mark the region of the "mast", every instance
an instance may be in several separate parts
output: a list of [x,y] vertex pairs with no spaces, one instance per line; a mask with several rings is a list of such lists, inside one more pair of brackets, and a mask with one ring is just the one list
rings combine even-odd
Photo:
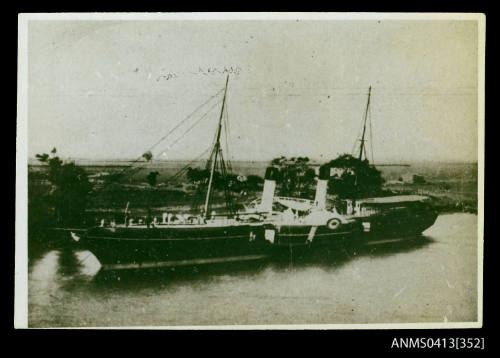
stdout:
[[[366,125],[369,107],[371,94],[371,87],[370,85],[368,93],[368,97],[367,104],[365,112],[364,122],[362,135],[360,147],[359,159],[361,162],[362,158],[365,140]],[[366,157],[366,152],[365,155]]]
[[222,105],[217,132],[216,141],[214,149],[214,158],[212,162],[210,175],[206,197],[204,208],[204,218],[206,219],[208,216],[208,208],[212,189],[213,179],[217,161],[217,157],[220,150],[220,138],[222,126],[222,121],[225,104],[227,90],[228,84],[229,74],[226,80],[226,84],[224,94]]

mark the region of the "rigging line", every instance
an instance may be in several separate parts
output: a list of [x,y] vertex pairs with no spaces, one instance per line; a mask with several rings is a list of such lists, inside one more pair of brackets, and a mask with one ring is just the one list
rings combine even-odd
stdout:
[[189,167],[195,162],[197,161],[203,156],[211,149],[209,148],[207,148],[197,157],[182,168],[179,171],[169,178],[168,179],[168,180],[172,180],[177,178],[185,172],[186,172]]
[[228,163],[230,171],[232,171],[232,165],[231,161],[233,157],[232,156],[232,150],[230,153],[230,148],[229,146],[231,142],[231,130],[230,126],[229,115],[226,106],[226,115],[227,135],[227,147]]
[[356,153],[355,152],[357,147],[356,143],[357,145],[357,136],[353,144],[351,151],[352,156],[356,156]]
[[371,149],[372,165],[376,164],[374,162],[373,144],[373,138],[372,127],[372,123],[371,108],[370,106],[368,113],[369,117],[369,121],[370,139],[370,145]]
[[232,167],[230,157],[230,153],[229,142],[228,138],[230,138],[230,132],[228,116],[227,108],[227,104],[226,103],[225,112],[224,128],[225,138],[225,139],[227,159],[226,161],[229,172],[232,172]]
[[227,106],[225,107],[224,116],[224,135],[225,139],[226,151],[230,150],[229,149],[228,142],[228,121],[227,110]]
[[[207,116],[210,111],[217,106],[220,102],[217,102],[195,122],[175,141],[167,148],[159,152],[163,152],[169,149],[173,146],[189,132],[203,119]],[[143,166],[136,167],[136,169],[138,168],[139,170],[129,176],[131,177],[135,176],[139,171],[149,164],[149,160],[142,165]]]
[[223,96],[221,112],[219,117],[217,131],[217,139],[214,150],[215,154],[214,160],[212,163],[208,185],[207,196],[206,194],[205,202],[204,217],[207,218],[208,213],[208,209],[211,193],[212,186],[213,182],[215,166],[216,166],[218,152],[220,147],[220,140],[222,121],[223,114],[227,91],[228,86],[229,74],[226,79],[224,94]]
[[220,104],[220,102],[217,102],[206,112],[195,122],[179,137],[170,145],[166,148],[164,150],[160,151],[160,153],[165,151],[169,149],[173,146],[180,140],[188,133],[202,120],[210,113],[210,111]]
[[357,135],[352,147],[351,153],[354,157],[355,156],[359,155],[357,143],[359,138],[361,137],[363,125],[364,117],[362,117],[362,120],[358,123],[360,123],[358,129]]
[[[207,182],[202,182],[197,185],[195,194],[192,199],[191,204],[191,208],[194,210],[198,208],[202,204],[201,200],[204,192],[204,190],[207,186]],[[206,153],[210,151],[210,155],[205,167],[205,171],[210,169],[210,164],[212,160],[214,152],[213,151],[214,145],[210,145],[200,156],[200,157],[204,155]],[[215,137],[214,140],[215,142]]]
[[229,114],[227,114],[228,135],[228,151],[227,156],[228,154],[228,166],[230,173],[233,173],[232,161],[234,158],[232,150],[232,137],[230,123],[229,118]]
[[147,163],[146,161],[143,165],[135,167],[135,168],[132,169],[136,171],[134,172],[129,175],[129,179],[133,177],[137,174],[147,166],[148,163],[149,165],[149,160]]
[[209,149],[212,149],[211,153],[205,167],[206,170],[210,170],[211,166],[211,163],[213,159],[215,151],[215,146],[217,139],[217,129],[214,134],[214,135],[211,146],[210,145]]
[[359,154],[357,142],[361,140],[360,139],[362,127],[361,125],[360,130],[357,135],[353,144],[353,146],[351,152],[353,156],[357,156]]
[[215,95],[213,95],[207,100],[200,105],[184,119],[181,121],[175,126],[164,136],[159,140],[151,147],[147,150],[149,151],[153,150],[155,147],[165,139],[174,131],[178,128],[185,122],[189,119],[199,110],[205,105],[220,94],[224,89],[223,87],[222,89],[218,91]]
[[[210,155],[205,166],[205,171],[210,171],[215,156],[217,137],[217,130],[216,130],[213,137],[212,144],[207,148],[206,153],[211,149]],[[201,183],[197,188],[197,193],[194,198],[192,203],[192,207],[195,208],[202,204],[201,200],[201,196],[205,189],[208,189],[208,177],[205,182]],[[209,202],[209,206],[207,209],[207,213],[209,212],[211,206]],[[218,123],[217,126],[218,128]]]
[[221,153],[221,170],[223,173],[223,175],[225,183],[224,187],[225,191],[225,196],[226,206],[231,214],[235,214],[235,209],[231,192],[229,185],[230,183],[228,175],[226,168],[225,161],[224,163],[222,152]]
[[192,160],[185,166],[172,176],[167,179],[169,180],[174,179],[180,175],[182,175],[184,170],[184,173],[189,167],[191,165],[195,162],[199,160],[200,160],[200,158],[208,152],[211,148],[207,148],[206,150],[202,152],[199,156]]
[[119,176],[125,173],[126,171],[131,169],[134,165],[136,163],[142,159],[144,157],[141,155],[142,156],[134,160],[127,166],[123,169],[117,173],[117,176]]
[[223,174],[225,201],[226,206],[226,210],[228,210],[230,214],[234,214],[234,208],[233,201],[231,193],[230,184],[230,180],[227,171],[226,164],[223,160],[221,163],[221,171]]
[[[96,195],[102,193],[104,190],[105,189],[112,184],[115,184],[117,180],[113,179],[110,180],[105,182],[104,182],[101,187],[98,187],[92,192]],[[131,168],[132,167],[127,167],[126,169],[130,170],[134,170],[135,172],[130,175],[129,178],[133,177],[134,176],[140,171],[143,169],[144,169],[144,164],[143,166]],[[116,174],[119,175],[123,174],[123,171],[119,172]],[[144,163],[147,164],[147,163],[148,162]]]
[[365,139],[366,125],[368,114],[370,107],[371,87],[371,85],[368,90],[368,97],[366,107],[366,109],[364,113],[363,130],[361,140],[359,158],[360,162],[362,160],[363,150],[365,151],[365,158],[368,162],[368,157],[366,153]]
[[[184,123],[190,118],[200,109],[214,98],[218,96],[224,89],[220,89],[215,95],[213,95],[206,101],[200,105],[192,112],[185,118],[180,122],[173,128],[164,136],[159,140],[151,147],[147,150],[144,152],[146,153],[150,151],[166,138],[183,123]],[[119,172],[117,174],[119,175],[124,173],[132,166],[143,158],[143,154],[136,159],[134,160],[130,164]]]

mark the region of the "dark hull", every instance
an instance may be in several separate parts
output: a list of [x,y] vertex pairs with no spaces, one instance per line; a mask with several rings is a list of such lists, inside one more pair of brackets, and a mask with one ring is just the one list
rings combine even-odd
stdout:
[[369,230],[362,232],[367,239],[378,239],[382,237],[391,237],[403,235],[407,235],[420,234],[426,230],[434,224],[438,216],[437,212],[433,210],[428,210],[424,211],[407,211],[383,213],[356,219],[359,223],[364,224],[369,223]]
[[248,224],[218,227],[210,226],[147,228],[143,227],[119,227],[113,228],[101,227],[89,229],[79,244],[89,250],[96,256],[104,269],[120,269],[177,266],[240,261],[252,261],[280,255],[291,250],[298,252],[306,252],[359,244],[394,237],[408,237],[418,235],[434,224],[438,214],[432,211],[416,213],[379,214],[356,219],[350,224],[342,225],[333,231],[324,226],[314,227],[306,225]]
[[269,230],[275,230],[275,247],[290,247],[313,246],[325,246],[333,245],[357,238],[362,234],[362,226],[357,223],[341,226],[336,230],[331,230],[324,226],[315,227],[308,225],[292,225],[270,226],[265,226]]
[[431,211],[416,213],[396,213],[372,215],[368,217],[356,218],[352,224],[342,225],[335,230],[330,230],[325,226],[317,227],[315,230],[312,226],[302,225],[267,226],[267,229],[274,229],[276,238],[275,243],[276,247],[292,247],[298,249],[302,247],[309,249],[340,246],[345,245],[355,245],[360,243],[397,237],[409,237],[418,235],[433,225],[438,215],[435,211]]
[[270,243],[262,239],[262,226],[246,225],[237,225],[222,227],[191,227],[177,228],[173,227],[159,228],[91,228],[82,240],[81,245],[93,253],[101,264],[103,269],[117,269],[176,266],[263,259],[269,255]]

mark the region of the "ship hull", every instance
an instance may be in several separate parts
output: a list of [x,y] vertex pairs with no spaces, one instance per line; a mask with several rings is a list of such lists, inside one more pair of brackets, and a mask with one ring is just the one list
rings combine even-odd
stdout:
[[298,225],[291,225],[267,226],[267,230],[275,230],[275,247],[298,247],[305,246],[309,247],[313,246],[315,247],[332,246],[350,240],[357,237],[362,233],[362,226],[356,222],[350,225],[343,225],[335,230],[331,230],[324,226]]
[[268,226],[266,230],[274,230],[275,244],[278,247],[289,247],[298,248],[303,247],[307,249],[353,245],[376,240],[398,237],[412,237],[420,234],[433,225],[438,215],[436,211],[428,211],[417,213],[391,213],[377,214],[366,217],[355,218],[353,222],[346,225],[342,225],[335,230],[331,230],[325,226],[314,227],[310,225],[296,225]]
[[201,226],[136,228],[138,227],[98,227],[89,229],[81,241],[80,245],[92,252],[101,264],[103,270],[113,270],[139,268],[180,266],[243,261],[253,261],[274,257],[291,249],[297,252],[304,252],[347,246],[353,246],[372,241],[397,237],[413,237],[420,234],[434,224],[438,214],[433,211],[417,213],[388,213],[356,218],[351,222],[332,230],[325,226],[315,226],[300,224],[278,225],[274,223],[237,225],[207,227]]
[[161,228],[93,228],[88,231],[82,241],[81,245],[93,253],[101,264],[104,270],[112,270],[138,268],[179,266],[254,260],[265,259],[270,253],[270,243],[263,239],[262,227],[257,225],[237,225],[222,227],[191,227],[177,228],[173,227]]
[[420,234],[422,233],[434,224],[438,216],[437,212],[433,210],[428,210],[424,211],[409,211],[382,213],[354,219],[364,227],[363,236],[367,239],[378,239],[382,237],[391,237],[404,235],[406,236]]

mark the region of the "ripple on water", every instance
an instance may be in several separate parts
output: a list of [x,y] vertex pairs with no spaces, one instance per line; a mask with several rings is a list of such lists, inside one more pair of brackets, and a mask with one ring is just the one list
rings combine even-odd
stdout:
[[29,325],[35,327],[66,326],[94,326],[256,324],[353,323],[411,322],[475,321],[477,315],[477,216],[468,214],[441,215],[433,227],[426,231],[423,237],[406,240],[383,240],[379,243],[324,252],[314,259],[285,258],[280,262],[264,262],[171,269],[126,271],[114,273],[99,272],[100,264],[89,251],[48,251],[30,264],[29,279]]

